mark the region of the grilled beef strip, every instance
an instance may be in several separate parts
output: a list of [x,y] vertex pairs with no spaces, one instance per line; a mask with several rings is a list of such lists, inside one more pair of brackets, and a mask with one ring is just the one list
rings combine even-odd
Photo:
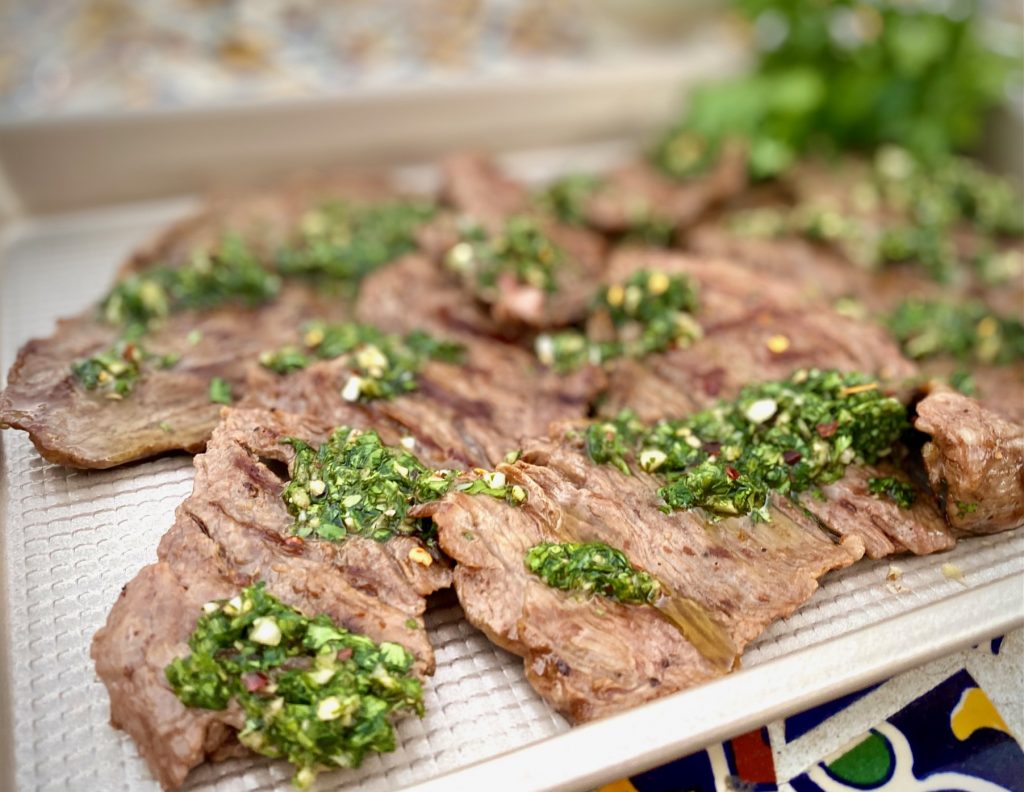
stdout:
[[[434,656],[422,620],[427,595],[450,584],[450,570],[439,557],[426,567],[409,560],[412,549],[424,547],[418,539],[402,535],[381,543],[354,535],[341,544],[292,536],[288,529],[292,522],[281,497],[285,483],[279,469],[290,462],[295,452],[280,440],[293,436],[320,443],[331,428],[306,416],[251,410],[229,410],[213,435],[205,453],[195,458],[196,476],[193,492],[177,509],[175,523],[159,543],[158,562],[144,568],[123,590],[102,629],[94,637],[91,654],[110,696],[112,725],[127,731],[164,788],[180,786],[190,770],[208,759],[245,751],[233,739],[245,718],[236,707],[215,711],[185,707],[172,691],[163,672],[172,659],[189,654],[187,641],[207,601],[232,597],[243,587],[262,579],[271,595],[309,616],[325,613],[341,626],[380,641],[402,643],[415,657],[413,669],[421,676],[433,672]],[[354,426],[365,426],[362,414],[355,410],[345,418]],[[398,434],[383,426],[382,440],[397,443]]]
[[[504,175],[492,160],[478,155],[468,154],[449,158],[442,166],[442,195],[452,211],[426,227],[419,236],[422,250],[441,267],[447,269],[446,256],[460,240],[460,226],[479,224],[492,236],[504,233],[507,219],[516,216],[529,216],[545,236],[561,251],[563,258],[553,271],[554,289],[549,292],[537,286],[520,282],[511,274],[501,276],[496,289],[481,288],[474,273],[469,271],[459,279],[465,291],[481,304],[502,334],[514,338],[532,330],[566,326],[583,319],[591,302],[605,263],[605,239],[590,230],[561,223],[537,211],[526,188]],[[455,280],[456,274],[449,271],[449,276]]]
[[[108,349],[119,337],[122,329],[103,320],[95,308],[59,322],[55,334],[30,341],[20,350],[0,397],[0,425],[26,430],[42,456],[52,462],[86,468],[107,468],[171,451],[201,451],[218,419],[220,406],[209,401],[210,380],[216,376],[226,381],[237,396],[244,392],[246,367],[262,352],[311,316],[340,320],[348,315],[348,305],[311,285],[289,281],[273,301],[253,307],[227,303],[207,310],[175,313],[139,341],[153,355],[180,354],[180,361],[165,370],[147,363],[133,392],[120,400],[109,399],[101,390],[86,390],[70,371],[74,362]],[[158,266],[180,267],[197,251],[214,249],[229,230],[244,235],[248,248],[267,261],[296,228],[305,212],[326,198],[342,196],[366,200],[387,196],[386,188],[376,181],[301,183],[232,200],[216,198],[208,209],[169,228],[128,260],[121,269],[119,279]]]
[[922,451],[924,465],[933,490],[937,495],[947,521],[954,531],[971,534],[988,534],[1020,526],[1024,520],[1024,424],[1009,421],[970,398],[959,393],[937,389],[917,403],[914,427],[930,437]]
[[[756,524],[748,518],[708,522],[693,511],[664,514],[654,479],[640,472],[628,477],[612,466],[592,464],[579,440],[561,426],[552,433],[553,440],[532,443],[517,463],[498,466],[508,481],[525,487],[529,499],[517,508],[493,499],[454,493],[419,509],[436,523],[442,548],[457,562],[453,582],[468,619],[497,644],[523,657],[526,677],[544,699],[573,722],[591,720],[714,678],[731,671],[744,647],[776,619],[791,613],[816,590],[818,577],[830,570],[847,566],[865,554],[861,538],[853,534],[836,543],[810,517],[773,509],[773,522]],[[632,563],[650,573],[684,602],[687,637],[653,607],[600,598],[589,599],[551,588],[524,568],[524,555],[531,546],[544,541],[600,541],[622,550]]]
[[614,256],[609,268],[609,278],[622,279],[635,270],[654,268],[668,273],[689,275],[698,284],[700,306],[696,315],[705,335],[690,346],[677,348],[639,360],[619,359],[609,363],[609,389],[599,411],[608,417],[627,407],[645,421],[678,416],[712,405],[717,399],[734,397],[744,385],[783,377],[800,368],[833,368],[845,371],[874,372],[885,381],[898,382],[913,376],[917,370],[880,328],[844,316],[807,300],[800,290],[727,263],[694,258],[677,253],[625,250]]
[[353,372],[345,358],[317,363],[303,370],[282,376],[265,370],[252,370],[246,404],[311,414],[330,424],[341,424],[352,410],[360,410],[371,424],[394,426],[416,440],[415,452],[425,463],[440,467],[493,467],[527,438],[543,435],[552,422],[582,418],[603,382],[600,371],[590,368],[564,378],[543,368],[530,353],[511,345],[479,337],[461,336],[465,355],[460,363],[429,361],[417,375],[417,390],[391,399],[380,399],[356,405],[344,400],[340,392]]

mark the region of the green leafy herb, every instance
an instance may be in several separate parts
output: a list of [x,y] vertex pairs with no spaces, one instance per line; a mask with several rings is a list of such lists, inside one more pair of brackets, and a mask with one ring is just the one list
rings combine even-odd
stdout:
[[435,215],[435,207],[427,202],[409,201],[394,201],[374,204],[343,202],[328,202],[305,216],[298,238],[278,252],[278,271],[285,275],[321,278],[339,282],[356,281],[375,269],[394,260],[416,248],[416,231]]
[[358,767],[369,752],[393,751],[396,739],[389,716],[402,710],[423,714],[421,682],[410,671],[414,659],[404,647],[390,642],[379,643],[335,625],[326,614],[311,619],[266,593],[263,583],[257,583],[230,600],[208,603],[189,640],[190,656],[173,660],[164,671],[173,691],[186,706],[223,711],[233,699],[245,713],[245,725],[237,737],[242,744],[261,755],[289,760],[297,769],[293,782],[302,789],[308,787],[320,770],[335,767]]
[[286,441],[296,450],[291,479],[282,496],[293,519],[292,532],[302,537],[313,535],[323,539],[341,541],[351,534],[384,541],[398,534],[427,536],[431,526],[430,521],[408,518],[408,511],[414,505],[438,499],[449,490],[456,476],[454,471],[428,469],[415,455],[403,449],[384,445],[376,432],[339,427],[318,450],[295,438]]
[[888,320],[890,332],[899,341],[906,355],[916,359],[944,356],[952,357],[960,361],[993,364],[1006,364],[1024,360],[1024,325],[1021,321],[996,315],[984,303],[973,301],[958,304],[942,301],[930,301],[911,299],[901,303]]
[[349,401],[389,398],[417,390],[416,376],[428,360],[435,359],[458,363],[465,350],[460,344],[438,340],[423,332],[415,331],[403,337],[385,333],[371,326],[356,323],[328,324],[319,321],[308,324],[303,334],[302,347],[291,345],[263,354],[260,359],[262,365],[282,375],[304,368],[316,359],[334,359],[345,356],[355,373],[342,389],[342,396]]
[[959,369],[951,374],[948,379],[950,386],[960,393],[970,396],[975,396],[977,393],[977,385],[971,373],[963,369]]
[[165,318],[173,312],[186,309],[206,309],[231,301],[239,301],[249,305],[259,305],[273,298],[279,291],[281,279],[263,268],[238,236],[226,236],[218,249],[211,254],[197,253],[189,263],[177,268],[163,267],[152,268],[128,277],[116,284],[101,304],[101,313],[108,323],[124,326],[129,334],[141,334],[154,322]]
[[521,485],[508,483],[504,473],[499,471],[491,472],[481,472],[480,477],[467,482],[456,483],[455,489],[470,495],[485,494],[495,498],[502,499],[513,505],[520,505],[527,500],[527,492]]
[[541,362],[561,372],[572,371],[589,362],[597,364],[618,357],[640,358],[678,346],[686,346],[702,336],[702,329],[692,315],[698,305],[696,288],[688,277],[677,275],[669,275],[661,271],[639,270],[624,282],[610,285],[599,294],[590,314],[606,314],[609,318],[617,336],[613,340],[591,341],[583,332],[572,330],[538,336],[535,346],[536,353]]
[[528,570],[539,577],[549,586],[562,590],[606,597],[630,604],[654,604],[661,594],[661,588],[657,580],[647,573],[633,566],[623,552],[601,542],[577,543],[557,543],[546,542],[530,547],[525,556],[525,564]]
[[679,420],[662,420],[647,428],[627,413],[616,422],[597,423],[587,429],[587,449],[594,461],[612,463],[628,474],[632,461],[645,471],[663,476],[666,483],[659,491],[667,510],[701,508],[713,516],[750,515],[753,520],[769,520],[769,495],[798,493],[840,478],[850,463],[873,463],[890,454],[893,445],[908,425],[905,406],[881,393],[876,383],[863,375],[814,370],[797,372],[790,379],[747,386],[736,399]]
[[917,492],[914,486],[895,477],[888,477],[871,477],[868,482],[868,491],[874,495],[884,495],[904,509],[908,509],[915,503]]
[[232,404],[233,398],[232,391],[230,383],[220,377],[215,377],[210,380],[208,396],[210,402],[228,405]]
[[714,160],[724,141],[737,136],[747,142],[749,169],[756,178],[772,177],[786,170],[798,157],[813,150],[871,150],[885,143],[899,144],[929,162],[939,161],[951,152],[969,146],[977,139],[987,109],[998,103],[1020,62],[1020,42],[1009,41],[1015,55],[1004,56],[985,46],[978,32],[977,3],[969,0],[952,15],[947,9],[921,4],[846,0],[808,5],[800,0],[736,0],[735,6],[752,21],[761,51],[755,73],[701,87],[691,97],[685,117],[667,133],[655,151],[655,161],[668,173],[683,178],[699,172]]
[[590,197],[600,188],[602,181],[599,177],[588,174],[571,174],[555,181],[538,194],[537,201],[541,208],[557,217],[560,221],[574,225],[583,225],[586,221],[586,204]]
[[490,237],[481,226],[474,226],[462,232],[461,241],[447,253],[446,264],[454,271],[473,280],[482,290],[499,290],[502,278],[510,277],[520,284],[526,284],[550,293],[556,291],[555,272],[564,260],[564,253],[541,229],[535,220],[525,215],[517,215],[507,219],[502,233]]
[[135,342],[120,340],[108,349],[87,358],[72,363],[71,368],[73,374],[86,390],[101,390],[108,398],[120,399],[132,392],[142,373],[142,365],[147,356],[143,349]]
[[974,513],[979,507],[979,503],[968,502],[957,500],[956,504],[958,516],[962,517]]

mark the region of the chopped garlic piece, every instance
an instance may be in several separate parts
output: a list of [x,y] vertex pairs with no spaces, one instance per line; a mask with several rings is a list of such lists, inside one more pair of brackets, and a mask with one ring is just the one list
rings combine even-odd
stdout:
[[352,375],[348,380],[341,391],[341,395],[344,400],[350,402],[354,402],[358,400],[361,393],[363,382],[362,378],[356,375]]
[[422,566],[427,567],[432,566],[433,560],[429,552],[424,547],[413,547],[409,553],[409,559],[413,562]]
[[746,418],[753,423],[760,424],[770,419],[776,413],[778,406],[775,400],[770,398],[756,400],[750,405],[745,412]]
[[942,573],[947,579],[954,580],[966,586],[967,584],[962,570],[957,565],[947,562],[942,565]]
[[277,623],[273,618],[267,617],[261,617],[254,620],[253,624],[249,637],[252,642],[268,646],[276,646],[280,643],[282,636],[281,631]]

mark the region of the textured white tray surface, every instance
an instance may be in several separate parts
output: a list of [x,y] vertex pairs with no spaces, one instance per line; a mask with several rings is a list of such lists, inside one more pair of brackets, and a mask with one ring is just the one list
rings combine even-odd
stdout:
[[[158,789],[128,738],[108,725],[108,699],[87,655],[91,636],[101,626],[122,585],[155,556],[157,541],[171,523],[174,507],[191,491],[191,460],[177,456],[106,472],[70,471],[41,461],[22,432],[1,434],[5,529],[0,538],[9,620],[0,636],[8,653],[16,781],[18,790],[154,790]],[[405,720],[398,726],[398,751],[368,760],[360,771],[323,776],[319,788],[391,789],[422,781],[567,730],[565,722],[549,710],[525,681],[519,659],[495,647],[465,621],[457,605],[443,599],[428,615],[427,624],[437,652],[437,672],[425,688],[426,718]],[[49,333],[56,317],[76,312],[104,292],[117,262],[156,228],[185,211],[189,202],[180,201],[36,221],[7,233],[0,296],[0,366],[5,376],[19,346],[31,337]],[[896,558],[905,591],[897,595],[885,587],[889,562],[865,563],[826,578],[820,591],[795,615],[774,625],[747,653],[743,663],[748,667],[931,603],[944,602],[953,610],[964,588],[1023,574],[1024,533],[1020,531],[964,541],[952,552],[933,558]],[[286,764],[255,759],[203,766],[190,776],[188,789],[259,790],[286,788],[290,772]],[[964,572],[964,582],[948,579],[941,570],[948,561]]]

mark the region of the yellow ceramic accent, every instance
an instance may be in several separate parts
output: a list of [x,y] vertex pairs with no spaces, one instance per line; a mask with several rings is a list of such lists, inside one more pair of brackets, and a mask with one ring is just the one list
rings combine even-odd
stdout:
[[974,686],[964,691],[961,698],[950,717],[951,728],[955,736],[961,741],[966,741],[977,729],[989,727],[1013,736],[1008,727],[990,700],[980,688]]

